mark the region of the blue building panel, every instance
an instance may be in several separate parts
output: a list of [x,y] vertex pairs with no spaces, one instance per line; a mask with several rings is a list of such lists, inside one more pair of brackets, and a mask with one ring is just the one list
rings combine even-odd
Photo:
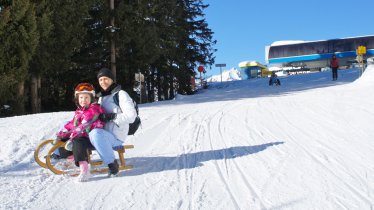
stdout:
[[[282,63],[298,62],[309,61],[316,61],[320,60],[329,59],[332,57],[333,53],[329,53],[327,54],[323,54],[305,55],[301,56],[287,57],[279,58],[269,59],[269,64]],[[347,58],[351,57],[353,58],[357,56],[355,51],[349,51],[347,52],[336,52],[335,55],[339,58]],[[367,50],[366,56],[370,55],[370,56],[374,55],[374,49],[370,50]]]
[[348,38],[336,39],[293,43],[277,45],[276,44],[265,48],[266,54],[266,59],[269,64],[288,66],[303,66],[307,68],[320,68],[327,65],[333,54],[340,58],[341,65],[350,65],[351,62],[356,59],[356,50],[358,46],[365,46],[367,50],[365,56],[366,58],[374,56],[374,34],[369,36],[354,37]]

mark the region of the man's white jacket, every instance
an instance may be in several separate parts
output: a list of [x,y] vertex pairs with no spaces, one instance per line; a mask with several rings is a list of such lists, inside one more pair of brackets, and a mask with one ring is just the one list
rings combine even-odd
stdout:
[[[137,112],[136,112],[132,98],[128,94],[128,93],[121,89],[121,85],[119,85],[112,90],[110,95],[102,96],[99,99],[99,103],[105,111],[107,113],[115,113],[117,114],[116,118],[112,121],[106,123],[104,129],[112,133],[119,140],[123,141],[127,138],[129,129],[129,124],[134,122],[137,116]],[[118,92],[119,105],[118,107],[114,101],[114,95]]]

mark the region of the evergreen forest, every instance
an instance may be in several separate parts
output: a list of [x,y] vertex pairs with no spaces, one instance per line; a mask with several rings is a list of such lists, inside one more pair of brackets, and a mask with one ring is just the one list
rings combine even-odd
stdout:
[[[114,70],[116,82],[136,100],[142,103],[173,99],[176,94],[192,94],[191,80],[195,75],[195,71],[198,66],[210,67],[214,62],[214,46],[216,42],[205,18],[204,10],[209,6],[201,0],[75,0],[0,0],[0,96],[1,116],[19,115],[33,113],[61,111],[71,111],[75,109],[75,105],[73,101],[74,87],[81,82],[90,82],[98,88],[96,73],[104,67]],[[139,75],[143,75],[145,80],[140,80]]]

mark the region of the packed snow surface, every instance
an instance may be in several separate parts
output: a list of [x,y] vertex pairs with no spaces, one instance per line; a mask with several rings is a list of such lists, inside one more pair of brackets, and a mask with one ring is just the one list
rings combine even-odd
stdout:
[[282,86],[268,86],[267,78],[262,78],[238,81],[210,83],[208,88],[189,96],[179,96],[174,100],[140,105],[142,127],[135,136],[128,137],[127,144],[134,144],[135,148],[126,152],[127,162],[134,165],[134,170],[122,171],[120,177],[108,178],[103,174],[96,174],[89,182],[79,183],[74,178],[57,175],[37,165],[33,157],[34,150],[42,140],[53,138],[60,124],[72,117],[74,112],[47,113],[5,118],[0,118],[0,209],[189,209],[298,209],[374,209],[374,66],[369,66],[359,79],[357,70],[340,70],[338,81],[331,81],[331,72],[326,72],[289,76],[281,79]]

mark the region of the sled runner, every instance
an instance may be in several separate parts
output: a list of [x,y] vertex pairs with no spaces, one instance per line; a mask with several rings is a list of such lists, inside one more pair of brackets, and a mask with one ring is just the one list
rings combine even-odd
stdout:
[[[75,166],[74,160],[71,160],[64,158],[59,159],[53,158],[52,159],[54,151],[60,148],[65,146],[65,142],[60,141],[54,145],[52,145],[53,140],[45,140],[39,144],[37,148],[34,153],[34,157],[36,162],[43,168],[47,168],[57,175],[66,175],[75,176],[80,174],[79,167]],[[91,173],[104,173],[108,172],[108,167],[104,164],[102,160],[98,159],[92,158],[93,154],[92,150],[87,150],[88,155],[89,159],[89,163],[91,167],[90,170]],[[119,166],[120,171],[124,170],[128,170],[133,168],[133,166],[126,163],[124,156],[126,149],[130,149],[134,148],[134,145],[122,145],[112,149],[117,150],[120,165]],[[46,148],[49,148],[47,154],[42,154],[43,152],[45,153]]]
[[53,145],[52,144],[53,140],[44,140],[39,144],[34,152],[34,158],[38,165],[44,168],[48,169],[47,165],[45,161],[45,158],[48,152]]

